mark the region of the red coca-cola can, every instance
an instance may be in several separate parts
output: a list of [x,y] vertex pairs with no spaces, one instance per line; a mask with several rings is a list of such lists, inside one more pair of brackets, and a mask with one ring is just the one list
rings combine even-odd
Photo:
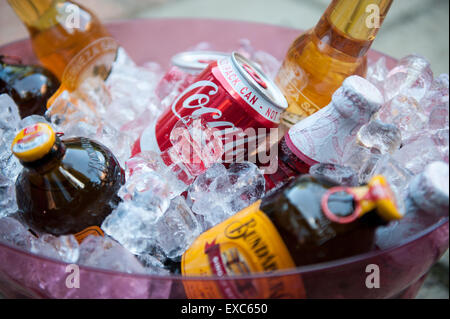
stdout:
[[259,67],[238,53],[235,52],[217,61],[213,61],[195,80],[191,85],[184,90],[167,110],[156,122],[149,125],[143,132],[141,136],[135,143],[132,150],[132,156],[143,151],[152,151],[163,152],[171,147],[170,135],[176,124],[182,119],[188,117],[200,117],[207,122],[208,126],[221,131],[238,129],[243,130],[250,128],[257,130],[263,128],[269,129],[278,127],[281,115],[287,107],[288,103],[280,90],[271,79],[262,72]]

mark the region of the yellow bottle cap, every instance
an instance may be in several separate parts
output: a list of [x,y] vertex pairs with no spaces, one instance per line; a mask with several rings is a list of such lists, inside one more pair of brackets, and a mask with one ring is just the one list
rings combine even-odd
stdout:
[[403,215],[398,209],[395,196],[385,177],[379,175],[372,178],[368,183],[370,196],[368,195],[370,201],[374,201],[378,213],[381,217],[387,221],[397,220],[403,218]]
[[21,130],[16,136],[12,144],[11,149],[14,155],[20,160],[24,162],[31,162],[42,158],[49,153],[51,149],[54,145],[56,140],[56,134],[50,125],[43,123],[36,123]]
[[[357,187],[335,187],[328,190],[323,197],[321,203],[324,214],[332,221],[343,224],[352,222],[367,213],[375,209],[382,218],[387,221],[397,220],[403,218],[403,214],[398,209],[395,196],[384,176],[377,175],[371,179],[367,186]],[[331,195],[340,192],[348,193],[354,197],[355,207],[353,214],[344,217],[335,215],[328,207],[328,201]]]

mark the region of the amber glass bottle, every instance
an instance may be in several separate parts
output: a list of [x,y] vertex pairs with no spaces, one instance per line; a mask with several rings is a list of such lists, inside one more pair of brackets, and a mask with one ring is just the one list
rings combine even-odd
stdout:
[[42,123],[37,123],[20,131],[13,142],[12,151],[24,167],[16,182],[16,193],[18,206],[23,218],[32,228],[39,232],[44,232],[56,235],[76,234],[82,236],[87,228],[96,228],[101,233],[99,227],[106,216],[111,212],[113,205],[117,204],[119,199],[117,193],[124,181],[124,173],[115,157],[106,147],[86,138],[72,138],[61,141],[49,125]]
[[289,49],[275,81],[282,90],[288,101],[289,106],[283,117],[283,123],[288,126],[292,126],[302,119],[310,115],[329,104],[332,95],[341,85],[345,78],[351,75],[365,76],[367,65],[366,55],[391,5],[393,0],[333,0],[330,5],[314,28],[306,32],[296,39]]
[[44,115],[48,99],[58,90],[60,83],[58,79],[48,70],[40,66],[30,65],[8,64],[0,54],[0,94],[5,93],[9,95],[15,102],[19,109],[20,116],[24,118],[30,115]]
[[7,0],[29,31],[33,48],[41,63],[55,74],[60,80],[64,89],[75,90],[86,77],[98,76],[104,79],[108,76],[117,53],[118,45],[94,14],[87,9],[72,1],[58,0]]
[[[307,175],[298,178],[273,194],[250,206],[199,236],[183,256],[181,268],[183,276],[226,276],[245,275],[263,272],[269,273],[346,257],[369,251],[373,248],[376,228],[390,221],[402,218],[402,214],[398,211],[395,198],[385,178],[381,176],[374,177],[367,186],[352,188],[340,187],[325,179],[319,180]],[[305,297],[301,279],[290,275],[259,280],[252,286],[251,280],[220,282],[209,282],[199,283],[187,281],[184,285],[188,298],[240,298]]]

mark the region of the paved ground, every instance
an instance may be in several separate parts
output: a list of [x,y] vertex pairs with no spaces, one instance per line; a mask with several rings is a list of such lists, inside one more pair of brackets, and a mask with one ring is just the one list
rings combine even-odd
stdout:
[[[95,11],[103,21],[108,21],[120,19],[157,17],[203,17],[263,22],[303,29],[311,28],[318,20],[328,4],[329,0],[179,0],[78,0]],[[449,73],[449,0],[396,0],[393,5],[385,22],[373,46],[376,49],[397,58],[413,53],[418,53],[424,55],[431,61],[434,74]],[[449,257],[448,252],[443,259],[434,267],[419,294],[417,298],[449,298],[449,286],[448,282],[449,266]],[[0,1],[0,45],[27,36],[26,30],[20,23],[5,1]]]

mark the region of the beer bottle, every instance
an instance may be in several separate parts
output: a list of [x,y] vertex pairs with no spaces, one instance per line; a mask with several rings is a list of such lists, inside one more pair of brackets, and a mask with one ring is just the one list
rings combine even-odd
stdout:
[[333,95],[331,103],[326,107],[291,127],[278,144],[278,167],[275,173],[265,175],[267,191],[279,186],[296,176],[308,173],[310,167],[318,163],[325,163],[342,164],[346,148],[353,143],[360,128],[369,121],[372,116],[383,104],[383,96],[376,87],[366,80],[358,76],[349,76],[342,85]]
[[345,78],[351,75],[365,76],[367,65],[366,55],[392,3],[392,0],[333,0],[315,27],[303,34],[295,40],[289,49],[281,68],[276,78],[276,82],[288,100],[289,106],[282,119],[283,123],[288,126],[292,126],[302,119],[310,115],[324,107],[330,102],[331,96],[341,85]]
[[18,106],[20,115],[23,118],[34,114],[39,115],[45,115],[47,100],[56,92],[60,85],[59,80],[48,70],[40,66],[31,65],[9,64],[5,63],[5,57],[0,55],[0,94],[6,93],[13,99]]
[[[184,276],[210,276],[247,275],[251,273],[272,272],[342,258],[369,251],[373,248],[376,227],[403,217],[397,208],[395,197],[384,177],[380,176],[373,177],[367,186],[351,188],[341,187],[325,179],[317,179],[305,174],[283,188],[246,208],[222,223],[201,234],[183,255],[181,269]],[[251,288],[251,279],[244,284],[238,280],[198,283],[187,280],[184,284],[187,296],[191,298],[205,297],[214,298],[236,298],[241,297],[258,298],[291,297],[297,298],[304,297],[304,288],[300,277],[296,276],[267,277],[267,279],[259,278]]]
[[57,236],[71,234],[76,234],[77,239],[82,239],[88,234],[102,233],[99,227],[112,208],[119,200],[117,193],[119,189],[124,183],[124,173],[115,157],[106,147],[86,138],[70,138],[62,141],[49,125],[42,123],[37,123],[21,130],[15,138],[12,144],[12,152],[20,161],[24,168],[16,180],[16,194],[18,208],[22,218],[33,230],[52,234]]
[[82,6],[72,1],[60,0],[8,0],[10,5],[28,29],[34,51],[42,64],[56,75],[62,84],[59,92],[66,90],[73,91],[81,84],[84,79],[97,76],[105,80],[109,74],[117,53],[118,45],[94,14]]

